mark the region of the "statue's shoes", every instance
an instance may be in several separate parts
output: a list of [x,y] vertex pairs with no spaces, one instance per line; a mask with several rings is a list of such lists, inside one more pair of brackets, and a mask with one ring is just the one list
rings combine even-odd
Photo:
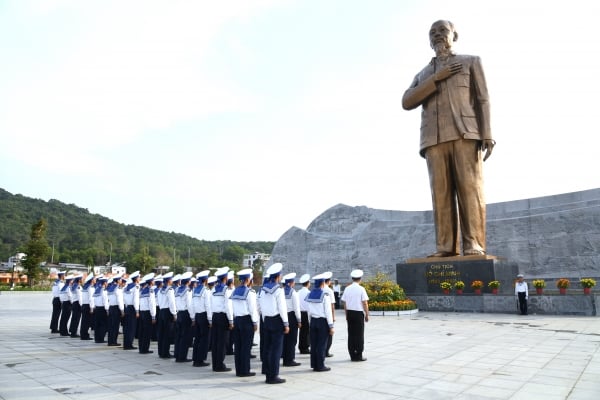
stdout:
[[486,254],[485,251],[473,249],[469,249],[471,250],[465,250],[464,253],[465,256],[474,255],[484,255]]
[[451,252],[439,251],[440,252],[436,252],[426,257],[449,257],[458,256],[458,254],[456,253]]

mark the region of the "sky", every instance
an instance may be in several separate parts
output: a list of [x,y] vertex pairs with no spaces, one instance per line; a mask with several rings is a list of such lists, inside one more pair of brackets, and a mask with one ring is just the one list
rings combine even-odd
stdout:
[[598,152],[600,73],[599,1],[526,1],[320,0],[158,1],[0,0],[0,187],[9,192],[43,200],[55,199],[123,223],[189,235],[201,240],[275,241],[291,227],[306,229],[315,218],[337,204],[392,210],[431,210],[431,200],[425,161],[418,155],[420,110],[403,111],[400,99],[414,77],[434,56],[428,41],[429,27],[438,19],[451,19],[459,35],[454,48],[457,53],[478,55],[482,59],[490,95],[493,138],[498,142],[491,157],[484,164],[485,192],[487,204],[600,188]]

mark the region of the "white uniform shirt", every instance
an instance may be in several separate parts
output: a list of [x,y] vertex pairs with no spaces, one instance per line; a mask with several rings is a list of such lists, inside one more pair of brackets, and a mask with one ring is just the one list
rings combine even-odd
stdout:
[[216,313],[225,313],[230,324],[233,324],[233,310],[231,302],[229,298],[232,291],[229,287],[225,287],[218,292],[216,290],[216,285],[212,293],[211,304],[213,314]]
[[515,286],[515,295],[516,295],[520,292],[524,292],[527,299],[528,297],[528,286],[526,282],[524,281],[522,282],[517,282]]
[[70,302],[71,300],[71,290],[70,285],[63,285],[63,286],[60,291],[59,297],[61,302],[68,301]]
[[362,303],[369,300],[368,296],[364,287],[362,287],[358,282],[354,282],[347,287],[344,291],[342,295],[341,300],[345,302],[345,306],[347,310],[360,311],[364,312],[363,304]]
[[78,283],[77,285],[73,285],[71,288],[71,303],[79,302],[79,304],[83,304],[81,303],[82,297],[82,291],[81,287]]
[[264,322],[265,317],[272,317],[278,315],[283,319],[284,326],[289,326],[285,297],[283,289],[278,286],[272,290],[267,290],[263,287],[261,290],[261,294],[259,300],[261,314]]
[[139,313],[139,285],[135,284],[137,285],[132,286],[129,290],[127,290],[127,286],[123,291],[123,298],[124,304],[125,306],[132,305],[137,313],[138,311]]
[[206,286],[202,285],[195,288],[192,292],[192,305],[195,313],[198,314],[206,312],[209,323],[212,323],[212,313],[213,315],[211,304],[211,292]]
[[163,287],[159,292],[158,303],[159,309],[169,309],[172,315],[176,315],[177,313],[174,290],[171,286]]
[[93,311],[96,308],[104,307],[107,312],[109,308],[109,304],[108,295],[105,289],[101,287],[101,289],[95,291],[93,296],[90,305]]
[[52,286],[52,297],[59,297],[60,295],[60,291],[64,285],[64,282],[60,280],[56,279],[58,280],[55,280]]
[[297,320],[299,323],[301,320],[300,307],[300,303],[298,293],[292,288],[290,288],[289,294],[285,296],[285,290],[284,288],[284,293],[286,300],[286,305],[288,312],[294,312]]
[[192,302],[192,293],[187,286],[183,289],[179,287],[175,293],[175,297],[176,307],[178,311],[187,311],[191,319],[195,319],[195,314]]
[[333,328],[334,324],[333,318],[332,303],[333,298],[324,287],[323,292],[322,300],[319,302],[306,301],[309,320],[313,318],[326,318],[328,324],[330,328]]
[[299,303],[300,311],[302,312],[306,312],[307,310],[307,305],[305,300],[306,296],[310,293],[310,289],[309,289],[305,286],[303,286],[298,292]]
[[249,315],[254,325],[257,325],[259,320],[258,314],[256,292],[252,288],[248,288],[247,293],[245,293],[245,299],[243,296],[239,297],[235,296],[235,290],[232,294],[231,300],[233,313],[234,317],[245,316]]
[[93,295],[94,291],[94,289],[92,285],[91,284],[86,288],[84,284],[84,287],[82,288],[81,297],[81,304],[91,305],[91,299]]
[[156,300],[154,292],[154,288],[150,287],[147,287],[140,290],[139,301],[139,311],[149,311],[152,318],[154,321],[156,318]]

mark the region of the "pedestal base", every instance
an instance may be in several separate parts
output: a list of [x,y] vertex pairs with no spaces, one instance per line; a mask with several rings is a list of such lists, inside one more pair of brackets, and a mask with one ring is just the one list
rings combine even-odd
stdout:
[[482,293],[491,293],[491,289],[486,285],[493,280],[500,280],[499,294],[514,294],[514,282],[518,273],[518,267],[516,263],[500,259],[494,256],[484,255],[486,256],[468,256],[456,257],[409,259],[406,263],[397,263],[396,268],[397,282],[404,290],[407,295],[443,294],[440,283],[446,281],[454,284],[457,280],[466,283],[462,293],[469,294],[474,294],[474,290],[469,286],[473,280],[481,280],[484,284]]

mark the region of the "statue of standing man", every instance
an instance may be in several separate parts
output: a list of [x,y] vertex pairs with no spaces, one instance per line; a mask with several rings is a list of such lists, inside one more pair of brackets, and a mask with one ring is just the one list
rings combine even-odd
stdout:
[[429,257],[448,257],[460,255],[460,241],[462,241],[462,255],[486,255],[486,206],[483,191],[482,163],[491,155],[495,142],[492,138],[490,126],[490,108],[487,87],[480,57],[454,54],[451,46],[459,37],[451,21],[441,20],[433,23],[429,32],[430,43],[436,55],[426,67],[417,74],[409,88],[403,95],[402,104],[404,109],[411,110],[422,105],[422,118],[420,142],[420,155],[426,159],[429,174],[436,238],[436,252]]

